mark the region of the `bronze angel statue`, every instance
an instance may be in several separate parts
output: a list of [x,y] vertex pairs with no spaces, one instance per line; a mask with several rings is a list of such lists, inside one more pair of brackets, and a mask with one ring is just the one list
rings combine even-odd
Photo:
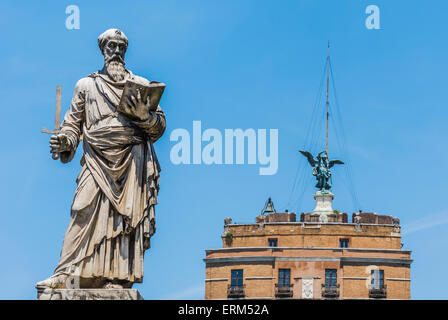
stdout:
[[315,187],[322,191],[329,191],[332,185],[331,182],[331,173],[330,169],[336,164],[344,164],[344,162],[337,160],[328,161],[327,151],[320,152],[315,159],[309,152],[300,150],[298,151],[305,156],[312,167],[313,167],[312,172],[313,175],[316,176],[317,183]]

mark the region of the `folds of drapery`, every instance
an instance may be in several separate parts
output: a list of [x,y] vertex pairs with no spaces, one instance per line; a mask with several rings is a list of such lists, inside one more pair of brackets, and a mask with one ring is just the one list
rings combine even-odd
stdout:
[[[84,278],[91,278],[100,277],[112,280],[116,279],[139,283],[143,277],[143,252],[150,247],[150,239],[156,228],[154,207],[157,201],[159,174],[156,166],[151,165],[152,171],[142,166],[149,162],[142,159],[151,155],[146,144],[138,144],[126,147],[127,152],[111,152],[111,156],[116,167],[111,172],[116,175],[114,180],[107,172],[110,168],[104,163],[100,166],[96,163],[95,157],[89,154],[93,148],[90,144],[84,143],[87,147],[85,154],[86,162],[78,177],[78,185],[72,205],[71,218],[65,237],[60,262],[54,273],[73,273]],[[102,162],[108,162],[103,157]]]

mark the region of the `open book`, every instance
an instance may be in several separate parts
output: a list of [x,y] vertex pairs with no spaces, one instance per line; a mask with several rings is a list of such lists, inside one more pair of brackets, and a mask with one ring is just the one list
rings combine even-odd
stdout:
[[155,81],[151,81],[149,85],[146,85],[128,80],[125,84],[123,92],[117,110],[125,114],[131,116],[135,116],[132,114],[128,114],[126,106],[127,106],[127,98],[133,96],[137,99],[137,92],[140,91],[141,98],[144,103],[146,103],[148,96],[150,103],[149,109],[154,112],[158,106],[166,85],[163,83]]

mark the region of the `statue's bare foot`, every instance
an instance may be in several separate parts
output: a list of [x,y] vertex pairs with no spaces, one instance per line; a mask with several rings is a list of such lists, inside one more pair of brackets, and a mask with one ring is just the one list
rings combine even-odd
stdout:
[[63,275],[54,275],[44,280],[37,283],[36,284],[36,288],[39,289],[51,288],[52,289],[61,288],[65,288],[66,286],[67,275],[61,274]]
[[123,289],[123,286],[120,284],[108,281],[103,287],[105,289]]

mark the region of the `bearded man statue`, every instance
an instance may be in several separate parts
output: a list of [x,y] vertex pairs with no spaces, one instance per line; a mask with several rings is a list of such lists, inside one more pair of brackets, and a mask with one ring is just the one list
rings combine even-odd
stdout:
[[122,31],[110,28],[98,37],[98,45],[104,57],[104,65],[102,69],[79,80],[75,87],[71,105],[65,116],[58,134],[51,136],[50,141],[51,152],[59,154],[60,161],[67,163],[72,160],[81,139],[84,152],[81,161],[82,168],[77,178],[77,187],[71,207],[71,218],[65,235],[59,263],[51,277],[36,284],[37,289],[47,289],[66,288],[68,277],[78,276],[80,288],[131,288],[134,283],[142,282],[144,270],[143,265],[144,251],[150,248],[150,240],[156,228],[154,207],[157,203],[157,195],[159,188],[159,174],[161,170],[153,145],[163,134],[166,126],[165,116],[159,105],[155,111],[150,111],[149,100],[143,102],[140,95],[134,95],[127,99],[127,107],[134,116],[130,117],[117,109],[127,80],[148,86],[150,82],[126,69],[124,59],[128,44],[128,39]]

